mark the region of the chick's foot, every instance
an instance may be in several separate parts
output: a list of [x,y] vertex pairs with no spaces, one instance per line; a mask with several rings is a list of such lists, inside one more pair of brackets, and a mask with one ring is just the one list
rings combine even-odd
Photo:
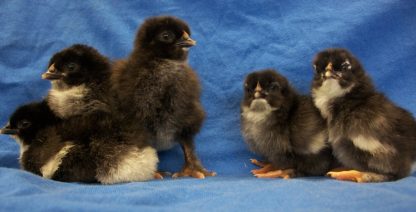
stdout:
[[363,179],[364,173],[356,170],[348,170],[346,171],[331,171],[327,173],[327,177],[328,176],[337,180],[348,181],[356,182],[361,183],[359,182],[364,182],[364,177]]
[[289,179],[293,177],[295,173],[294,169],[280,169],[276,170],[273,170],[265,173],[255,174],[253,175],[256,176],[258,178],[278,178]]
[[174,178],[185,177],[191,177],[200,179],[204,179],[205,177],[216,176],[216,173],[214,172],[207,171],[207,170],[201,167],[193,167],[185,166],[181,171],[174,174],[173,175],[172,177]]
[[251,163],[252,163],[257,166],[262,167],[259,169],[255,169],[251,170],[251,173],[255,175],[256,174],[263,174],[271,171],[276,170],[272,165],[271,163],[261,162],[255,159],[250,159]]

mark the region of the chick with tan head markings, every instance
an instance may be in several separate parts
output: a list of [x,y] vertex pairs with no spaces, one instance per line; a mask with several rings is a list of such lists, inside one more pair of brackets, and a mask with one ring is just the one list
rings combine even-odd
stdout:
[[330,148],[327,142],[327,132],[325,128],[325,123],[318,111],[314,106],[310,97],[300,95],[291,87],[286,79],[275,71],[270,69],[251,73],[246,77],[244,87],[244,98],[241,104],[241,130],[245,141],[248,145],[251,151],[266,158],[267,162],[262,162],[255,159],[250,159],[253,164],[261,168],[252,170],[252,174],[259,178],[280,178],[287,179],[295,177],[308,176],[317,176],[324,175],[332,167],[334,163]]
[[397,106],[381,93],[376,90],[367,74],[358,60],[349,52],[345,49],[339,49],[335,48],[322,51],[317,54],[313,62],[315,73],[312,85],[312,94],[314,103],[326,120],[329,134],[329,142],[332,146],[334,155],[342,164],[343,168],[330,171],[326,174],[334,179],[358,182],[380,182],[397,180],[410,175],[411,167],[416,158],[416,123],[414,117],[407,111]]

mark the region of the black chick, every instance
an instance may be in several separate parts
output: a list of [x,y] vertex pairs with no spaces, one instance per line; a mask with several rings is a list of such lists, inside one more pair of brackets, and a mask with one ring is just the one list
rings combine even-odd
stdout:
[[416,124],[412,115],[405,110],[395,105],[382,94],[376,91],[370,79],[357,59],[347,50],[334,48],[322,51],[317,54],[313,62],[315,73],[312,85],[312,94],[314,102],[327,122],[329,134],[329,140],[335,156],[344,165],[344,169],[328,172],[330,177],[340,180],[346,180],[358,182],[378,182],[396,180],[408,176],[411,170],[411,166],[416,156]]
[[51,81],[52,86],[46,98],[49,106],[56,115],[61,118],[67,120],[72,118],[74,128],[73,132],[77,131],[87,137],[87,133],[95,131],[102,131],[105,125],[110,125],[111,121],[111,108],[107,99],[110,73],[110,61],[95,49],[89,46],[80,44],[75,44],[53,55],[49,62],[48,69],[41,77]]
[[270,164],[258,162],[257,160],[252,159],[253,163],[263,168],[251,171],[254,175],[261,178],[270,177],[279,177],[286,178],[304,176],[316,176],[323,175],[330,170],[333,162],[333,158],[327,140],[327,133],[324,121],[309,96],[301,96],[290,86],[286,78],[271,69],[250,73],[246,78],[244,86],[244,98],[241,104],[241,111],[242,133],[247,144],[252,151],[266,158]]
[[127,59],[118,62],[113,70],[111,79],[112,83],[112,89],[119,107],[119,114],[127,125],[123,127],[133,132],[138,128],[144,127],[151,133],[153,146],[159,150],[171,149],[177,142],[181,145],[185,158],[184,168],[179,172],[174,174],[173,177],[191,176],[198,178],[215,175],[215,173],[205,170],[194,152],[194,137],[200,130],[205,114],[200,102],[200,85],[196,74],[187,63],[188,48],[197,43],[189,37],[191,33],[189,27],[185,22],[174,17],[166,16],[148,18],[138,30],[133,51]]
[[[123,149],[128,147],[135,140],[135,146],[147,149],[152,149],[147,145],[148,137],[146,132],[142,129],[138,129],[134,135],[120,133],[120,121],[113,116],[113,107],[109,98],[109,81],[111,68],[109,60],[92,47],[80,44],[75,44],[57,53],[50,59],[48,71],[41,76],[45,79],[51,80],[52,87],[46,99],[49,106],[57,116],[63,119],[65,123],[59,130],[63,140],[71,139],[75,139],[89,144],[92,152],[98,151],[96,157],[105,156],[101,159],[95,158],[96,162],[104,162],[108,161],[106,152],[114,151],[115,155],[126,153]],[[149,150],[149,163],[153,165],[155,160],[152,150]],[[136,171],[129,171],[133,173],[140,172],[141,168]],[[104,150],[104,155],[99,152]],[[163,176],[157,175],[158,179]]]
[[248,75],[245,81],[244,88],[244,98],[241,104],[241,120],[242,124],[241,129],[246,142],[251,150],[256,153],[265,157],[271,164],[260,163],[256,160],[252,160],[253,163],[262,167],[261,169],[251,171],[256,177],[279,177],[286,178],[304,176],[314,176],[323,175],[332,167],[333,159],[329,146],[327,143],[327,133],[324,121],[315,107],[310,97],[300,95],[291,87],[286,79],[275,71],[271,69],[255,72]]
[[[1,129],[1,133],[10,135],[20,144],[20,156],[19,158],[22,169],[26,170],[44,177],[60,180],[53,176],[62,161],[62,158],[68,156],[68,152],[73,150],[74,144],[73,142],[63,142],[56,128],[62,121],[51,111],[46,102],[39,103],[33,103],[19,107],[12,115],[7,126]],[[74,178],[74,179],[81,178],[88,182],[94,182],[94,173],[91,171],[96,169],[95,164],[90,160],[81,160],[76,163],[82,164],[85,168],[85,170],[79,170]],[[81,155],[87,155],[84,150]]]
[[102,136],[98,139],[92,138],[90,143],[77,140],[63,140],[62,129],[66,127],[64,122],[52,112],[45,101],[38,103],[33,103],[19,107],[12,115],[8,125],[1,130],[0,133],[11,135],[20,145],[20,155],[19,159],[22,169],[26,170],[41,176],[55,180],[70,182],[99,182],[105,184],[148,180],[153,178],[155,173],[158,160],[156,152],[152,147],[140,146],[121,141],[117,141],[115,137],[108,137],[104,142]]

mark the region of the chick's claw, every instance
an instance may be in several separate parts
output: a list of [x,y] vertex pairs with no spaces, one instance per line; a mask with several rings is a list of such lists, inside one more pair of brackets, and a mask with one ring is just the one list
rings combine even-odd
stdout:
[[250,159],[251,163],[252,163],[257,166],[262,167],[263,167],[269,164],[269,163],[262,162],[255,159]]
[[160,180],[164,178],[163,175],[162,176],[159,172],[155,172],[154,177],[154,179]]
[[154,178],[155,179],[160,179],[158,180],[164,179],[164,177],[173,175],[169,172],[159,171],[157,171],[156,173],[155,171]]

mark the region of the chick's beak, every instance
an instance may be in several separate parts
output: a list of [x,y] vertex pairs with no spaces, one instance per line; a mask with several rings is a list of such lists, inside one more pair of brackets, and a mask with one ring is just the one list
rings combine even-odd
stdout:
[[177,45],[181,47],[191,47],[195,45],[196,45],[196,41],[190,38],[189,34],[188,33],[184,31],[182,36],[176,44]]
[[255,93],[254,96],[256,99],[261,97],[261,93],[262,89],[259,83],[260,82],[258,82],[255,89]]
[[0,134],[3,134],[14,135],[18,133],[18,130],[16,129],[12,129],[10,125],[8,123],[6,126],[0,129]]
[[329,63],[328,64],[325,69],[325,77],[328,78],[332,77],[333,75],[333,66],[331,62]]
[[42,74],[42,79],[51,80],[55,80],[60,79],[64,76],[60,73],[57,73],[57,71],[54,64],[52,64],[45,73]]

